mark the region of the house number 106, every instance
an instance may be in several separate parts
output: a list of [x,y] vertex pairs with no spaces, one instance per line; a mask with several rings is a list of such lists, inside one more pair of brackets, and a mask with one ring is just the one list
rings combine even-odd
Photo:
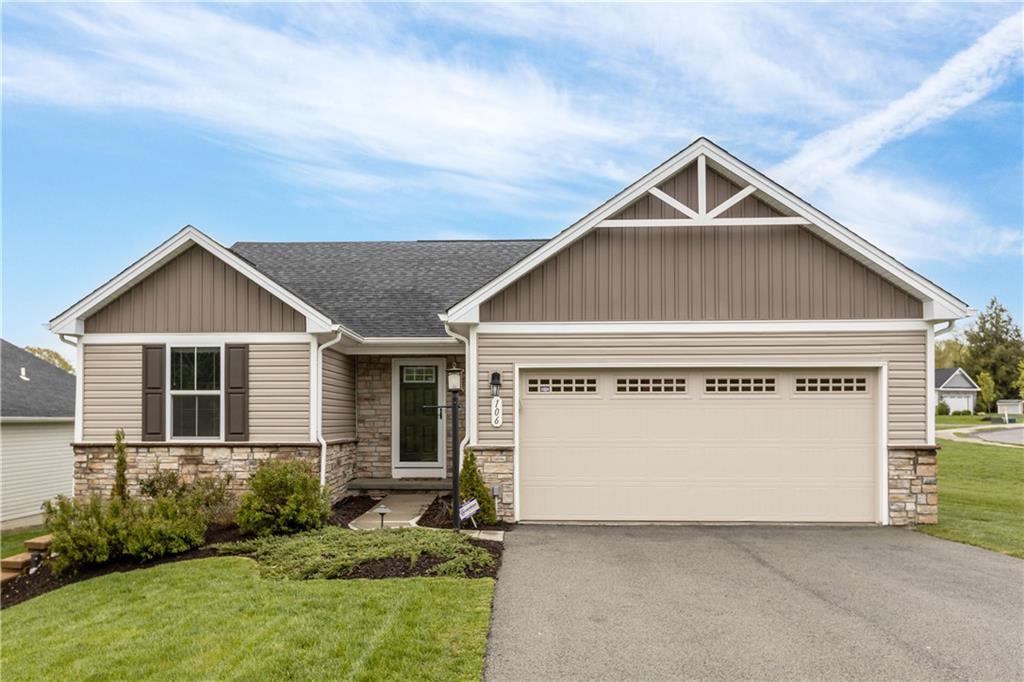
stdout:
[[491,401],[491,425],[496,428],[502,426],[503,422],[503,404],[501,396],[494,396]]

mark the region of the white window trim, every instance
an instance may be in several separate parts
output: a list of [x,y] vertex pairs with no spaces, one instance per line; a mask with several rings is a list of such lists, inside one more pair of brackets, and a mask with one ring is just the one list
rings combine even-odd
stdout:
[[[224,396],[225,366],[225,343],[213,344],[205,344],[180,341],[176,339],[165,346],[165,375],[166,379],[165,398],[165,437],[168,442],[206,442],[221,443],[226,442],[224,437],[225,431],[225,400]],[[219,390],[210,390],[174,391],[171,387],[171,355],[174,348],[217,348],[220,355],[219,368]],[[219,395],[219,432],[216,437],[206,436],[174,436],[173,411],[173,397],[177,395]]]
[[615,362],[596,363],[592,361],[556,363],[513,363],[513,515],[516,522],[521,521],[520,504],[521,483],[520,478],[520,400],[525,391],[521,392],[521,375],[523,370],[543,369],[563,369],[568,370],[591,369],[637,369],[642,368],[689,369],[787,369],[854,368],[877,370],[879,374],[878,392],[876,472],[877,480],[876,505],[876,523],[885,526],[890,524],[888,501],[888,361],[844,361],[788,362],[784,361],[749,363],[732,363],[662,362],[629,363]]
[[438,461],[434,464],[425,465],[421,463],[400,463],[400,416],[399,393],[401,380],[400,367],[404,364],[429,365],[436,367],[437,377],[437,405],[446,404],[445,381],[446,359],[433,357],[402,357],[391,359],[391,451],[392,478],[437,478],[444,479],[447,475],[447,459],[446,436],[449,424],[449,417],[446,410],[440,410],[438,434]]

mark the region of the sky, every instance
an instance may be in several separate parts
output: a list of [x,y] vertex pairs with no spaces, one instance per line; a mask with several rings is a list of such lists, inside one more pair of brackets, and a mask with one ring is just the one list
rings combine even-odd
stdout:
[[44,323],[188,223],[222,242],[551,237],[701,135],[707,137],[980,310],[995,295],[1022,320],[1024,200],[1024,32],[1020,4],[373,4],[6,4],[2,8],[2,336],[14,343],[70,351],[45,329]]

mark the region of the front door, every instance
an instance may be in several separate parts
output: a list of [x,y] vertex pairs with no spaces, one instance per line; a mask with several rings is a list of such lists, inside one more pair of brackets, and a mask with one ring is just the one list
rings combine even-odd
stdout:
[[397,406],[396,412],[397,422],[393,429],[396,449],[394,461],[397,476],[429,475],[443,476],[443,466],[441,440],[443,432],[444,412],[431,406],[439,405],[439,383],[442,370],[440,361],[409,360],[395,362],[393,367],[395,375]]

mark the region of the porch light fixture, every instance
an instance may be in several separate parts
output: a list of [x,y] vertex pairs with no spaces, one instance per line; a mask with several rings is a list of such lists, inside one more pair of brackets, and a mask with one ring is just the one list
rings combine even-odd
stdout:
[[490,378],[490,382],[491,397],[496,397],[499,395],[502,382],[501,377],[501,373],[496,371],[491,373]]
[[449,392],[458,392],[462,390],[462,370],[458,368],[451,368],[447,370],[447,387]]

